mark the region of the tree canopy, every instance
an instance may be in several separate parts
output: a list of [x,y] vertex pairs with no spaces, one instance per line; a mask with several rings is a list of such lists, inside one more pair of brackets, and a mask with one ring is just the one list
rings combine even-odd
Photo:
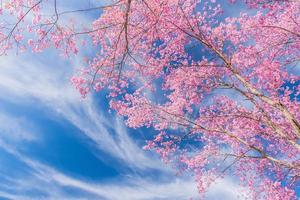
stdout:
[[[91,91],[107,91],[111,109],[123,117],[130,128],[151,127],[158,133],[150,142],[144,148],[157,151],[165,162],[175,166],[180,173],[193,172],[201,197],[214,181],[229,174],[239,180],[240,184],[250,189],[246,196],[252,199],[296,199],[296,189],[299,185],[300,169],[300,74],[299,70],[300,42],[300,2],[284,0],[223,1],[209,0],[123,0],[108,2],[102,6],[66,11],[60,9],[57,0],[50,1],[36,0],[5,0],[2,6],[1,15],[13,18],[14,23],[1,21],[0,34],[0,54],[5,55],[13,50],[39,52],[47,48],[57,48],[64,56],[77,55],[81,45],[93,45],[97,50],[87,60],[86,65],[70,80],[84,97]],[[65,20],[70,13],[100,10],[101,14],[89,24],[83,24],[74,20]],[[224,16],[224,7],[240,4],[244,10],[239,14],[228,17]],[[43,5],[53,5],[53,12],[44,14]]]

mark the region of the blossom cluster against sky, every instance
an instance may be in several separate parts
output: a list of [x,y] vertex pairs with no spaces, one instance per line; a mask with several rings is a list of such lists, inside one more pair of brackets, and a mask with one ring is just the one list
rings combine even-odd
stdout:
[[[155,153],[145,151],[141,148],[145,143],[145,139],[151,138],[152,130],[148,129],[131,130],[125,127],[122,120],[113,113],[108,112],[108,107],[104,94],[90,95],[84,101],[70,83],[70,78],[78,66],[82,65],[81,59],[84,55],[65,59],[61,58],[55,50],[50,49],[38,54],[33,54],[29,52],[8,55],[0,57],[0,195],[0,199],[110,199],[114,200],[155,199],[187,199],[191,197],[197,197],[197,189],[192,176],[175,176],[176,172],[171,167],[164,164]],[[206,199],[218,199],[229,200],[236,199],[238,193],[244,190],[232,179],[228,177],[211,187]],[[94,2],[84,2],[67,0],[60,6],[70,10],[74,6],[93,6]],[[83,22],[91,20],[100,13],[76,13],[75,17]],[[93,53],[88,49],[84,49],[86,54]]]
[[[135,130],[127,129],[119,118],[113,113],[109,113],[105,95],[95,95],[83,100],[71,85],[69,80],[73,72],[72,66],[76,66],[79,61],[69,61],[61,59],[55,52],[50,50],[35,56],[29,53],[7,56],[0,58],[0,93],[0,199],[119,199],[186,199],[197,195],[197,190],[192,176],[176,176],[174,170],[162,163],[156,154],[144,151],[141,147],[145,144],[144,138],[150,137],[152,131],[147,129]],[[212,188],[208,196],[214,199],[219,195],[228,199],[234,199],[240,188],[231,179],[225,179]]]

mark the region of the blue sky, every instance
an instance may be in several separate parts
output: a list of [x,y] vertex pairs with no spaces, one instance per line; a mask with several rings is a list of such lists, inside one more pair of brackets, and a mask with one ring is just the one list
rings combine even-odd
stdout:
[[[162,163],[155,153],[143,151],[142,146],[146,143],[143,139],[145,135],[151,135],[153,131],[146,129],[133,130],[126,128],[122,120],[113,113],[109,113],[105,94],[89,95],[84,101],[70,83],[70,77],[82,63],[80,56],[64,60],[55,50],[50,49],[40,54],[33,54],[28,52],[17,55],[13,53],[0,58],[0,195],[0,199],[98,199],[125,200],[188,199],[192,197],[197,197],[197,189],[193,178],[190,174],[177,176],[172,168]],[[229,200],[236,199],[236,195],[242,190],[235,181],[228,177],[219,182],[210,189],[206,199],[211,200],[218,199]],[[95,18],[95,12],[91,15],[82,13],[75,16],[84,22]],[[73,1],[66,1],[62,7],[72,9],[71,6],[80,5]],[[86,49],[85,54],[91,53]],[[91,0],[88,4],[94,4]]]

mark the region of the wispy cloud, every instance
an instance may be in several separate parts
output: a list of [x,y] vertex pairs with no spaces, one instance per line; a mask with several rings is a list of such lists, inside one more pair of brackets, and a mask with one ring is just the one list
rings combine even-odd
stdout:
[[[70,84],[69,79],[72,73],[72,69],[65,65],[77,65],[74,63],[60,62],[52,62],[58,58],[51,58],[50,54],[50,60],[38,61],[33,57],[22,55],[17,59],[12,56],[5,57],[5,59],[0,59],[0,89],[2,92],[1,99],[19,104],[26,103],[33,103],[37,100],[39,106],[43,107],[53,114],[70,122],[84,133],[88,137],[92,139],[97,144],[99,148],[122,160],[138,167],[150,167],[157,168],[159,165],[146,157],[142,151],[133,141],[129,136],[122,124],[117,120],[109,120],[104,117],[106,110],[102,111],[100,107],[96,105],[93,98],[82,100],[77,92]],[[118,138],[114,138],[110,130],[115,132]]]
[[[22,178],[12,180],[14,187],[14,192],[4,191],[0,192],[0,196],[1,196],[13,199],[25,199],[24,193],[29,189],[36,192],[36,194],[27,195],[32,199],[51,199],[55,198],[64,199],[80,199],[84,199],[88,196],[92,196],[95,198],[87,198],[90,199],[132,200],[155,199],[186,199],[197,195],[196,188],[194,182],[191,178],[186,179],[182,178],[177,178],[171,181],[167,182],[148,180],[138,176],[123,178],[109,182],[101,183],[90,182],[71,177],[51,167],[29,158],[25,155],[21,153],[12,146],[0,142],[0,146],[25,164],[30,170],[30,178],[23,179]],[[72,188],[80,192],[77,195],[69,194],[63,189],[65,187]]]
[[[57,198],[62,199],[97,199],[120,200],[147,200],[168,199],[180,200],[192,198],[192,197],[197,199],[197,192],[193,178],[177,178],[167,182],[149,180],[138,177],[117,180],[107,183],[98,183],[77,179],[64,174],[50,167],[35,161],[29,159],[14,150],[8,148],[11,154],[12,153],[32,169],[32,178],[29,180],[14,180],[14,184],[18,189],[16,194],[2,192],[0,195],[7,196],[8,198],[17,199],[24,197],[22,191],[24,192],[28,188],[34,188],[44,195],[43,196],[33,195],[30,199],[53,199]],[[218,199],[231,200],[238,199],[237,194],[241,192],[245,192],[242,187],[239,186],[229,179],[224,179],[217,182],[210,190],[207,196],[207,199]],[[62,187],[72,188],[80,192],[76,195],[70,194],[63,190]]]
[[36,140],[38,139],[37,135],[35,135],[36,131],[34,126],[33,123],[24,118],[9,116],[11,115],[0,110],[0,125],[1,123],[0,130],[0,137],[1,139],[6,141],[7,142],[11,142],[16,143],[22,141],[31,141]]

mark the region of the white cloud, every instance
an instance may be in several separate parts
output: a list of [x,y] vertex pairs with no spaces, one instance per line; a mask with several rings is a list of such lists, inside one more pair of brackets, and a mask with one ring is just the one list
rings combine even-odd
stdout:
[[[102,183],[100,182],[96,183],[71,177],[60,172],[51,167],[40,163],[29,158],[22,154],[11,145],[4,144],[0,142],[0,146],[28,166],[31,170],[30,178],[22,179],[16,178],[12,180],[14,187],[14,192],[0,192],[0,196],[2,196],[14,199],[26,199],[23,193],[28,189],[38,191],[44,194],[45,199],[68,199],[85,198],[86,195],[95,196],[95,199],[124,200],[139,200],[174,199],[186,199],[190,197],[195,197],[197,194],[196,187],[192,179],[177,178],[167,182],[163,182],[159,180],[155,181],[144,179],[138,176],[127,177],[112,181],[108,183]],[[79,191],[86,192],[76,197],[71,194],[66,194],[61,187],[71,187]],[[40,196],[28,195],[32,199],[40,199]]]
[[[91,182],[71,177],[60,172],[48,166],[29,159],[13,150],[9,151],[33,169],[32,178],[24,180],[15,180],[14,179],[18,194],[22,196],[22,190],[28,188],[32,188],[44,193],[45,199],[53,199],[57,198],[62,199],[97,199],[120,200],[170,200],[168,199],[179,200],[193,198],[197,199],[198,195],[195,183],[192,178],[187,178],[179,177],[167,182],[143,179],[140,177],[135,177],[117,180],[107,183]],[[230,179],[226,178],[221,180],[220,180],[210,188],[206,199],[211,200],[219,199],[226,200],[233,200],[238,199],[237,196],[246,191]],[[70,187],[83,192],[81,195],[74,196],[71,194],[67,194],[60,189],[62,187]],[[7,193],[8,197],[12,195],[13,199],[18,199],[21,197],[13,194]],[[31,196],[31,199],[40,199],[40,197]],[[86,196],[94,196],[90,197],[86,198]]]
[[7,113],[4,113],[6,114],[0,112],[0,139],[6,140],[6,142],[13,142],[28,141],[32,141],[38,139],[36,134],[35,136],[36,131],[34,126],[31,122],[24,118],[11,116]]
[[[92,97],[82,100],[77,92],[70,84],[69,80],[72,74],[72,70],[69,65],[73,66],[77,64],[64,61],[57,62],[58,58],[54,54],[47,52],[47,59],[40,60],[31,55],[10,56],[0,59],[0,89],[2,92],[1,99],[18,104],[34,104],[39,107],[46,109],[48,113],[52,113],[59,119],[63,118],[67,120],[83,132],[88,137],[94,141],[99,149],[107,152],[117,158],[122,160],[132,167],[166,169],[158,160],[154,160],[146,156],[144,151],[139,147],[134,142],[127,133],[125,128],[119,120],[109,120],[105,117],[107,110],[102,111],[100,106],[96,105]],[[114,137],[109,130],[114,130],[117,137]]]
[[225,177],[227,178],[217,180],[208,191],[207,198],[207,199],[212,200],[226,199],[231,200],[241,200],[246,199],[245,197],[248,192],[249,191],[245,188],[237,184],[237,182],[233,180],[229,177]]

